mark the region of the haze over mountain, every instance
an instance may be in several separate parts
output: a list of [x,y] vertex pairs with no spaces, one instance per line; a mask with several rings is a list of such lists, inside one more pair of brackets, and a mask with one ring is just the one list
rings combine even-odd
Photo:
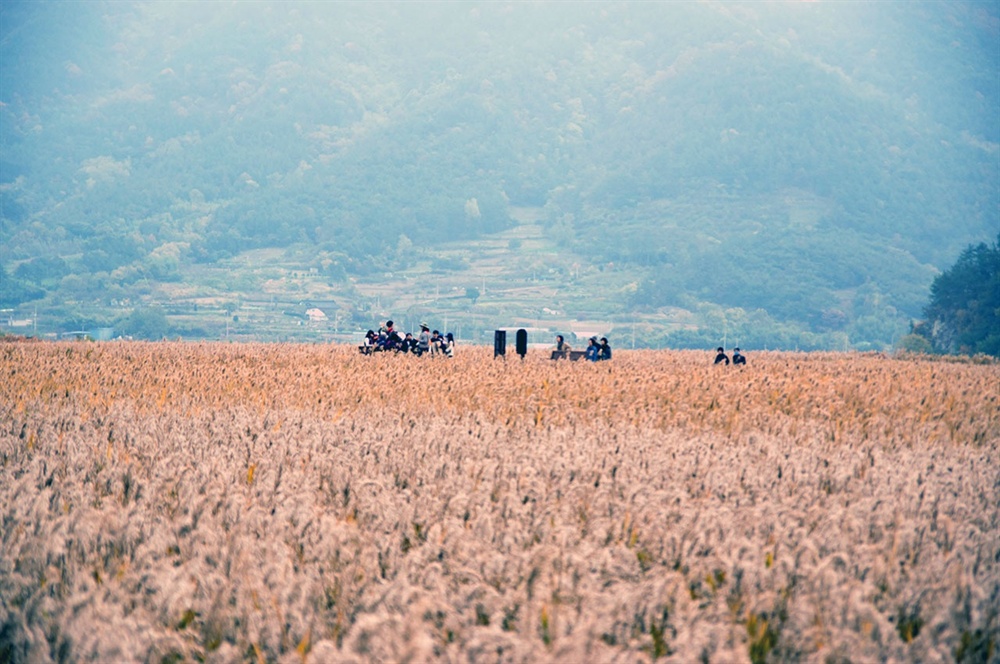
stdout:
[[[467,296],[447,304],[454,319],[474,317],[485,329],[512,321],[557,319],[648,320],[641,344],[706,345],[738,330],[746,345],[885,348],[921,314],[932,281],[969,243],[995,240],[1000,229],[1000,5],[996,2],[820,2],[702,3],[4,2],[0,7],[0,298],[15,318],[30,309],[47,311],[52,330],[119,324],[138,307],[260,299],[269,276],[208,283],[210,267],[238,276],[252,262],[244,252],[272,248],[326,286],[350,329],[370,327],[384,311],[435,306],[411,296],[413,289],[468,283]],[[503,238],[511,267],[551,283],[554,303],[514,295],[511,275],[497,272],[488,297],[477,298],[484,243]],[[365,284],[401,278],[410,300],[375,297]],[[194,336],[215,334],[202,325],[173,332]],[[304,300],[290,289],[281,295],[290,303]]]

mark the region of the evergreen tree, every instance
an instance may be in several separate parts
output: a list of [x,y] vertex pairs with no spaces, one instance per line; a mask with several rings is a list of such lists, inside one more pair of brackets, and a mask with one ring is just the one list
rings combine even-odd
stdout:
[[967,247],[954,265],[935,279],[931,287],[931,299],[924,312],[928,325],[931,342],[937,351],[949,353],[959,352],[968,354],[983,353],[1000,357],[1000,234],[992,247],[984,243]]

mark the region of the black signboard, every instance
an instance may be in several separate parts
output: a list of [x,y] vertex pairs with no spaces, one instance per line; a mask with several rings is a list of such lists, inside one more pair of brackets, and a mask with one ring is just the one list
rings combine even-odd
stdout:
[[525,329],[518,329],[516,333],[516,353],[523,359],[527,351],[527,333]]
[[494,359],[498,356],[505,356],[506,348],[506,330],[496,330],[494,334]]

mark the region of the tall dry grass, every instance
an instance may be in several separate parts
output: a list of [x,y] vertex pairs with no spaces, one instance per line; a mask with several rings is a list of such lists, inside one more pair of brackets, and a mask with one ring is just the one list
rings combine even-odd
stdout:
[[709,354],[686,352],[618,352],[611,363],[493,360],[490,349],[462,348],[455,359],[381,355],[362,357],[349,347],[229,344],[0,344],[0,658],[12,661],[647,661],[978,661],[997,656],[1000,600],[1000,367],[859,355],[754,353],[747,368],[711,367]]

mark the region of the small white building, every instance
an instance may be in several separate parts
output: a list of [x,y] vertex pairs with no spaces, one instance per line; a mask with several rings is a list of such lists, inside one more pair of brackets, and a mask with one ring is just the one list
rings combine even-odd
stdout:
[[311,322],[321,322],[327,320],[327,315],[321,309],[317,308],[311,308],[306,310],[306,314]]

